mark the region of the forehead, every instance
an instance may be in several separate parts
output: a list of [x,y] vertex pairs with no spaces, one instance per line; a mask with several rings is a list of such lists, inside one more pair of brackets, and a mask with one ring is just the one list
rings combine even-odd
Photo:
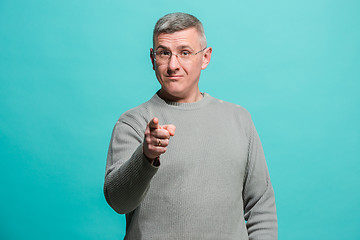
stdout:
[[194,48],[194,49],[200,47],[200,37],[197,30],[194,28],[191,28],[183,30],[172,33],[160,33],[155,39],[155,49],[159,46],[163,46],[169,48],[177,48],[181,46],[188,46]]

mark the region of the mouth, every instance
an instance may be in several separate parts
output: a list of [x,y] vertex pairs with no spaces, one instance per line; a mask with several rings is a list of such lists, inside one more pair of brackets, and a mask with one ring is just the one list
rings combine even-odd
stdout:
[[178,80],[182,78],[184,76],[180,75],[170,75],[166,76],[168,79],[173,80]]

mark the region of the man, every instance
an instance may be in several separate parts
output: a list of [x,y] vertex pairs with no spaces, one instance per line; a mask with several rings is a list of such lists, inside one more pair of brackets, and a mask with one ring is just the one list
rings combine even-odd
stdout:
[[211,58],[212,48],[206,46],[206,40],[202,24],[198,19],[191,15],[182,13],[167,14],[156,23],[153,36],[153,47],[150,51],[151,61],[161,88],[149,101],[124,113],[115,125],[109,148],[104,188],[105,197],[110,206],[117,212],[126,215],[126,239],[277,239],[277,221],[274,194],[260,141],[248,112],[242,107],[213,98],[209,94],[200,92],[198,85],[201,71],[207,67]]

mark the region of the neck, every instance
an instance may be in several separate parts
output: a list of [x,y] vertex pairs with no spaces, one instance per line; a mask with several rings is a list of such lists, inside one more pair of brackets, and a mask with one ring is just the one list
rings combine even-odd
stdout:
[[163,89],[160,89],[158,92],[158,96],[164,100],[172,102],[184,103],[188,103],[200,101],[203,97],[203,95],[198,89],[197,91],[194,95],[187,97],[180,97],[174,96],[168,93]]

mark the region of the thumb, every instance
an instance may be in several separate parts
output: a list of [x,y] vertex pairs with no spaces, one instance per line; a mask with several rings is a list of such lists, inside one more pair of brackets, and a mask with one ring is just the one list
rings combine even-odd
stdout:
[[170,136],[174,136],[175,134],[176,126],[171,124],[167,125],[164,125],[162,128],[168,131],[170,135]]

